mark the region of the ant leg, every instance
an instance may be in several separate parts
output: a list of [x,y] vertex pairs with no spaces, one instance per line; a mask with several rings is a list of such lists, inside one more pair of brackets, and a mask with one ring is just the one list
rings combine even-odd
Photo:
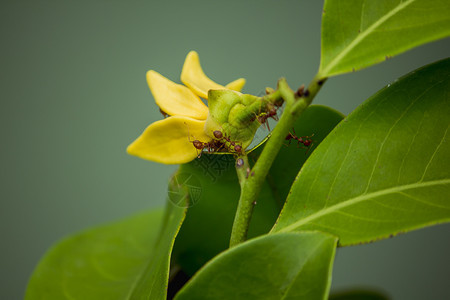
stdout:
[[221,150],[225,145],[224,143],[220,142],[220,144],[215,150],[215,152],[220,152]]
[[203,150],[196,149],[197,151],[197,157],[198,159],[201,158]]
[[[188,133],[188,138],[189,142],[193,143],[194,141],[191,140],[190,130],[189,129],[189,125],[185,122],[184,121],[184,125],[186,125]],[[195,137],[193,136],[192,136],[193,138]]]
[[312,144],[308,147],[303,147],[307,149],[307,151],[305,153],[306,156],[311,148]]
[[308,154],[309,150],[313,147],[314,143],[315,142],[311,142],[311,144],[306,148],[308,148],[305,154]]

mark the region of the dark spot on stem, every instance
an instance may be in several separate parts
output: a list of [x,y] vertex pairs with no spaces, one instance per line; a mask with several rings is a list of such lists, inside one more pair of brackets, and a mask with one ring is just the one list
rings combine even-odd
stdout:
[[295,96],[299,98],[303,96],[305,86],[302,84],[298,89],[295,94]]
[[309,90],[305,90],[303,95],[305,96],[303,97],[308,97],[310,94]]
[[244,160],[241,158],[239,158],[236,162],[236,167],[240,168],[241,167],[244,165]]

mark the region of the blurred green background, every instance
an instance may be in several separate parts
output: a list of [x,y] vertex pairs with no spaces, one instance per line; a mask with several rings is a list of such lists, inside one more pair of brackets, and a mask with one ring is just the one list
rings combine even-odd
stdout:
[[[154,69],[174,81],[178,81],[184,59],[189,50],[197,50],[206,73],[217,82],[226,83],[241,76],[247,78],[246,93],[260,94],[266,86],[275,87],[278,78],[285,76],[293,88],[310,81],[319,66],[321,1],[113,1],[2,1],[0,13],[1,57],[1,144],[0,299],[21,299],[31,272],[41,256],[56,241],[66,235],[88,227],[127,216],[135,212],[164,204],[167,178],[176,168],[137,159],[126,154],[125,148],[149,123],[162,118],[145,82],[145,71]],[[448,284],[450,277],[450,228],[448,224],[425,229],[373,244],[338,250],[332,286],[335,291],[358,286],[373,287],[385,291],[395,299],[450,299]],[[327,105],[347,114],[376,91],[397,78],[421,66],[446,57],[450,52],[450,40],[444,40],[420,47],[388,61],[360,72],[330,79],[314,102]]]

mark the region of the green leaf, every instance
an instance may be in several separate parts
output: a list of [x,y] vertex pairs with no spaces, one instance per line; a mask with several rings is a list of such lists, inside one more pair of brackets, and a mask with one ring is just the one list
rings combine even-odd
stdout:
[[286,233],[267,235],[243,243],[217,256],[198,272],[183,288],[176,296],[175,300],[200,299],[272,299],[306,299],[310,300],[321,299],[327,299],[331,278],[332,263],[335,256],[336,238],[320,232],[303,232],[299,233]]
[[340,245],[349,245],[384,238],[394,234],[450,220],[450,131],[450,59],[446,59],[413,72],[393,84],[387,86],[364,103],[339,124],[314,152],[305,164],[293,185],[285,206],[272,232],[283,232],[297,230],[321,230],[338,236]]
[[46,300],[57,299],[143,299],[166,299],[170,254],[175,236],[185,215],[185,209],[173,205],[169,203],[164,215],[162,209],[145,213],[108,225],[90,229],[65,239],[51,248],[37,266],[30,280],[25,299],[29,300],[40,299]]
[[[222,251],[228,248],[234,218],[240,193],[240,189],[234,165],[235,161],[231,155],[208,155],[204,154],[201,158],[180,167],[180,173],[192,176],[192,182],[199,192],[194,200],[195,204],[188,208],[187,216],[176,239],[173,254],[174,262],[180,266],[188,275],[192,275],[208,261]],[[267,233],[273,225],[281,209],[274,200],[267,184],[264,185],[256,206],[250,226],[249,235],[251,237]]]
[[159,238],[156,243],[150,260],[145,269],[140,275],[136,284],[132,289],[131,299],[150,299],[154,300],[162,299],[166,299],[170,264],[170,258],[175,238],[184,219],[186,210],[181,207],[177,207],[169,203],[168,203]]
[[[291,186],[300,169],[305,161],[314,150],[339,122],[343,119],[344,115],[334,109],[321,105],[311,105],[301,115],[296,122],[294,128],[295,129],[290,131],[299,137],[306,136],[310,136],[314,143],[307,149],[302,145],[293,140],[289,144],[288,140],[280,150],[271,168],[267,177],[267,181],[276,200],[282,206],[289,192]],[[256,150],[250,157],[258,156],[262,150],[262,147]]]
[[374,1],[358,0],[349,0],[341,1],[325,0],[322,23],[322,44],[321,63],[319,71],[319,77],[327,77],[358,70],[370,66],[422,44],[446,37],[450,35],[450,17],[448,0],[378,0]]
[[351,291],[336,293],[331,295],[329,299],[330,300],[388,300],[389,298],[385,295],[379,292],[374,291],[362,290],[354,290],[356,291]]

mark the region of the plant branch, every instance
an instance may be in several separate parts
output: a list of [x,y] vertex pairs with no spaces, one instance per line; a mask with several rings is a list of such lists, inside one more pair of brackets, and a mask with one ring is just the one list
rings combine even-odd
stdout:
[[245,185],[250,173],[250,167],[247,155],[239,157],[236,161],[236,170],[241,188],[241,192],[235,217],[232,229],[232,233],[230,241],[230,247],[239,244],[247,235],[249,225],[254,206],[256,203],[247,201],[242,197],[246,195],[245,191]]
[[[280,79],[278,85],[278,90],[286,105],[284,111],[271,136],[267,142],[260,156],[251,170],[247,171],[248,166],[245,170],[245,178],[241,179],[243,170],[238,171],[238,175],[241,187],[241,193],[238,206],[233,225],[230,243],[230,248],[246,240],[252,213],[261,189],[267,175],[285,139],[296,120],[301,114],[311,103],[326,79],[322,79],[315,77],[305,91],[294,93],[289,87],[285,79]],[[249,164],[246,156],[246,164]]]
[[240,156],[236,161],[236,165],[235,165],[239,181],[241,188],[243,188],[245,181],[248,175],[248,172],[250,172],[250,166],[249,164],[247,155],[242,155],[244,156]]

